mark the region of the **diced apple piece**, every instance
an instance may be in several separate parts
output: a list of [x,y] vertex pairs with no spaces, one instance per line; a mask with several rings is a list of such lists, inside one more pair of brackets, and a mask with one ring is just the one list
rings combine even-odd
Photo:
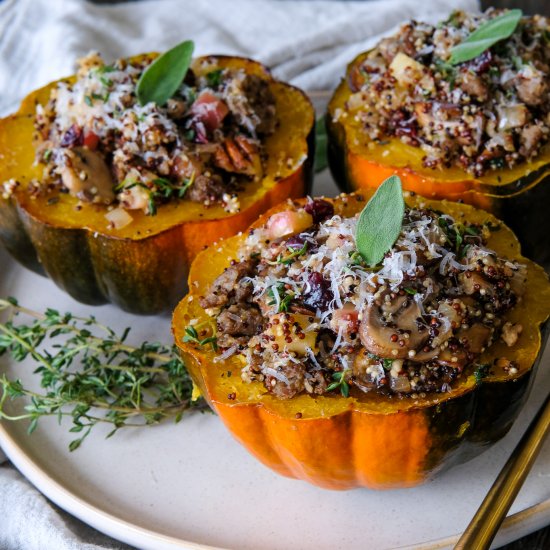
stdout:
[[271,216],[266,224],[267,236],[271,239],[276,239],[291,236],[299,233],[307,229],[313,224],[313,217],[302,209],[297,211],[285,211],[279,212]]
[[344,333],[358,332],[359,326],[359,318],[358,320],[359,313],[356,307],[352,303],[347,303],[341,308],[334,311],[330,323],[331,329],[338,333],[343,326]]
[[432,77],[427,73],[426,69],[423,65],[412,58],[401,52],[399,52],[391,62],[389,67],[393,75],[399,84],[405,87],[419,85],[424,89],[431,91],[434,91],[434,82]]

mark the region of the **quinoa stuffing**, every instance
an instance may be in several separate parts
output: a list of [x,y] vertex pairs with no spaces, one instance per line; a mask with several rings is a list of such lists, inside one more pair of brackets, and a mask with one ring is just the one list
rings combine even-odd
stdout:
[[107,66],[96,52],[79,61],[79,68],[75,83],[61,82],[52,90],[47,106],[37,105],[35,120],[37,161],[45,166],[40,187],[68,192],[83,201],[117,206],[113,221],[124,224],[130,210],[141,210],[153,216],[158,205],[182,198],[208,206],[218,204],[231,213],[239,210],[238,192],[249,182],[262,180],[265,160],[264,138],[274,132],[277,125],[275,99],[266,79],[240,70],[210,66],[208,59],[188,72],[182,84],[173,97],[162,106],[151,102],[140,105],[136,97],[136,83],[152,60],[146,57],[129,60],[121,59]]
[[510,37],[500,40],[473,59],[460,63],[452,62],[453,48],[464,43],[471,34],[489,21],[506,13],[502,10],[490,9],[480,15],[456,11],[445,21],[436,26],[414,21],[404,25],[395,36],[384,39],[350,70],[347,83],[352,93],[344,110],[336,113],[336,121],[350,116],[359,122],[370,140],[379,141],[395,137],[408,145],[421,148],[424,152],[423,165],[435,169],[457,166],[476,176],[481,176],[494,169],[509,168],[538,155],[550,138],[550,23],[548,18],[539,15],[522,17]]
[[[358,252],[355,239],[358,216],[346,217],[336,214],[332,203],[322,198],[307,201],[304,208],[292,206],[271,216],[265,225],[251,230],[239,252],[239,257],[216,279],[199,303],[216,321],[219,359],[241,354],[245,363],[242,373],[244,381],[261,381],[269,393],[285,400],[303,392],[316,395],[373,392],[402,397],[449,391],[463,371],[478,368],[477,361],[485,349],[498,339],[513,347],[521,336],[522,326],[506,321],[506,313],[521,300],[525,285],[526,267],[500,257],[486,246],[489,234],[499,228],[460,222],[435,210],[406,208],[399,238],[376,267],[368,267]],[[513,362],[508,361],[505,371],[518,372]]]

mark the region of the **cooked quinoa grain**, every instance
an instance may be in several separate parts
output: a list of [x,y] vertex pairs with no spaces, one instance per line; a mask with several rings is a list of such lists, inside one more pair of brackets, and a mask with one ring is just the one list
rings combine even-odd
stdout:
[[345,110],[338,112],[336,118],[353,117],[358,120],[371,140],[380,141],[394,136],[408,145],[421,148],[425,153],[423,166],[435,169],[457,166],[479,177],[493,169],[511,167],[538,155],[550,138],[550,21],[542,16],[523,17],[510,38],[500,41],[470,61],[455,65],[449,63],[453,47],[461,43],[482,24],[501,14],[502,10],[491,9],[482,14],[470,14],[458,11],[437,26],[413,21],[403,26],[396,35],[383,40],[349,72],[348,85],[352,93]]
[[368,268],[356,249],[355,236],[358,216],[346,217],[335,215],[331,202],[316,198],[302,208],[292,208],[272,215],[264,226],[251,230],[239,253],[239,261],[233,262],[214,282],[199,303],[216,319],[218,348],[223,359],[238,353],[244,357],[243,380],[262,382],[268,392],[284,399],[302,393],[321,395],[334,393],[369,392],[409,396],[430,392],[447,392],[466,369],[473,368],[484,350],[499,339],[513,347],[521,336],[522,326],[502,320],[523,296],[526,267],[500,257],[486,246],[492,227],[459,222],[448,215],[425,209],[406,209],[401,235],[377,268]]
[[42,186],[70,193],[83,201],[117,206],[111,223],[124,225],[129,215],[119,214],[119,210],[141,210],[152,216],[159,204],[184,198],[207,206],[220,204],[229,212],[237,212],[240,207],[238,193],[248,182],[262,180],[265,161],[264,139],[275,130],[277,123],[275,99],[267,81],[260,76],[246,73],[242,70],[211,66],[204,60],[196,75],[191,69],[176,94],[162,106],[152,103],[140,105],[136,97],[136,83],[152,60],[146,57],[117,61],[107,66],[98,54],[93,53],[80,60],[80,67],[75,82],[60,82],[52,91],[47,106],[37,105],[35,118],[37,161],[45,166]]

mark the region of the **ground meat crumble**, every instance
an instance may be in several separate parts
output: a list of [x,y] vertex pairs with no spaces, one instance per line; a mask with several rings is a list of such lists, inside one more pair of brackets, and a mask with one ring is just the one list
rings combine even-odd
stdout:
[[37,161],[45,166],[42,186],[70,193],[84,201],[116,206],[124,213],[112,216],[113,222],[122,225],[130,219],[127,210],[142,210],[148,214],[155,214],[158,205],[171,200],[186,199],[206,205],[221,204],[229,212],[239,211],[238,193],[248,182],[262,180],[265,162],[265,137],[274,132],[277,125],[275,98],[266,79],[239,69],[220,68],[205,61],[188,72],[183,83],[172,98],[163,106],[152,103],[140,105],[136,97],[136,84],[152,59],[119,60],[107,66],[98,54],[93,53],[81,60],[75,83],[61,82],[52,90],[47,106],[37,105],[35,118]]
[[511,37],[496,44],[474,59],[453,66],[449,62],[452,49],[483,23],[501,14],[503,10],[490,9],[482,14],[469,14],[458,11],[437,26],[413,21],[403,26],[396,35],[382,40],[362,62],[358,62],[349,72],[348,83],[351,94],[345,109],[336,113],[335,119],[354,116],[371,140],[380,141],[395,136],[407,144],[421,148],[425,152],[424,167],[439,168],[458,166],[478,177],[493,169],[513,166],[537,155],[550,138],[550,26],[548,18],[540,16],[523,17]]
[[[453,383],[466,368],[472,367],[486,348],[499,339],[510,346],[515,345],[522,331],[521,325],[505,321],[503,317],[522,297],[526,273],[525,266],[499,257],[485,245],[493,227],[458,222],[448,215],[425,209],[406,209],[400,237],[377,269],[369,268],[356,250],[355,235],[358,216],[346,218],[335,214],[330,201],[316,199],[308,202],[304,208],[283,211],[271,216],[265,225],[251,231],[239,253],[240,261],[234,261],[214,282],[206,294],[200,298],[200,305],[216,319],[218,346],[223,359],[237,353],[247,360],[241,375],[245,381],[261,381],[269,392],[280,398],[290,398],[299,393],[321,394],[354,391],[415,396],[430,392],[449,392]],[[516,372],[513,364],[507,372]]]

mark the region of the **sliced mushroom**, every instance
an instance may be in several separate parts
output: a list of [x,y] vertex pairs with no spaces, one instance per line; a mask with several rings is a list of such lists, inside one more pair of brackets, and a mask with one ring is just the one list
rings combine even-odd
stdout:
[[438,347],[426,351],[422,351],[418,352],[413,356],[408,358],[410,361],[422,363],[426,363],[437,358],[441,351],[442,350]]
[[480,323],[475,323],[466,329],[462,329],[457,333],[457,337],[459,340],[469,352],[478,354],[482,352],[487,345],[493,333],[493,329]]
[[462,348],[456,351],[452,351],[448,348],[444,348],[439,354],[437,358],[438,363],[449,367],[461,369],[465,367],[468,361],[467,353]]
[[63,184],[71,194],[84,201],[109,204],[114,200],[113,181],[110,171],[107,165],[100,154],[92,151],[84,147],[76,147],[64,150],[65,160],[64,165],[61,170],[61,176]]
[[401,359],[407,358],[409,350],[417,350],[429,337],[428,331],[419,332],[416,321],[422,314],[416,301],[406,300],[401,309],[395,313],[396,320],[391,327],[384,323],[380,309],[374,304],[370,304],[364,312],[359,331],[361,340],[365,348],[370,352],[381,357]]

